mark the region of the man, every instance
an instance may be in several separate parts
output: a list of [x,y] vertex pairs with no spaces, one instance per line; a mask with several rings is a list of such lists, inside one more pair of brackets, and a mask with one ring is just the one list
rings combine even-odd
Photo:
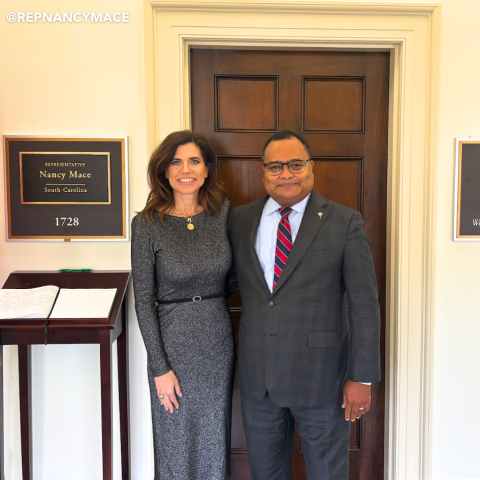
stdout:
[[[264,170],[263,180],[267,195],[249,204],[233,209],[229,223],[229,233],[234,252],[233,283],[237,282],[242,296],[242,314],[239,329],[238,372],[237,382],[241,393],[242,411],[252,480],[292,480],[291,460],[295,422],[302,441],[308,480],[348,480],[350,423],[370,410],[371,382],[380,381],[380,355],[379,351],[380,319],[376,278],[361,214],[324,198],[314,190],[313,162],[309,145],[303,137],[291,131],[280,131],[268,140],[263,150]],[[347,316],[347,295],[350,321]]]

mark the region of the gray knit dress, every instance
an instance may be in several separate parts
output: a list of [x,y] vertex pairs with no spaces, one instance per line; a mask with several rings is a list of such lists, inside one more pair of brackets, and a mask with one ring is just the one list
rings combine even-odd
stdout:
[[[156,295],[159,301],[213,294],[225,291],[226,276],[232,262],[232,255],[227,233],[227,221],[231,206],[227,199],[220,212],[212,216],[203,212],[193,217],[194,230],[187,229],[187,219],[165,215],[165,226],[157,218],[150,223],[137,216],[132,220],[132,270],[136,313],[148,355],[148,375],[151,397],[155,460],[155,480],[225,480],[230,478],[229,462],[230,458],[231,401],[234,367],[234,338],[232,322],[225,298],[216,298],[194,302],[162,304],[157,308],[154,301]],[[153,378],[171,370],[177,377],[184,397],[178,397],[180,408],[170,415],[160,403]]]

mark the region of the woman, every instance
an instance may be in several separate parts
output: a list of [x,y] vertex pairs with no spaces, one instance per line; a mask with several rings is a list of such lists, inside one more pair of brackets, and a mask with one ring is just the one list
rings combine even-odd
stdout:
[[233,327],[225,298],[225,279],[231,264],[231,249],[227,235],[227,220],[231,207],[215,174],[215,156],[204,138],[190,131],[179,131],[168,135],[152,154],[148,167],[148,179],[151,190],[145,208],[132,221],[132,265],[136,311],[147,352],[153,423],[155,462],[155,480],[225,480],[229,478],[231,400],[234,359]]

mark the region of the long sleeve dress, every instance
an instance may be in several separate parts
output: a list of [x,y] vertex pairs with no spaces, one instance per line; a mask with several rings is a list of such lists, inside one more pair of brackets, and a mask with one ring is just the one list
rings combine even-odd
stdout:
[[[165,215],[164,226],[157,218],[149,223],[138,215],[132,220],[132,267],[136,314],[147,351],[148,363],[148,376],[151,398],[155,460],[155,480],[225,480],[229,478],[231,418],[231,400],[234,364],[234,337],[231,319],[225,297],[192,302],[155,305],[155,296],[159,301],[172,300],[219,293],[225,291],[225,280],[232,261],[232,255],[227,233],[227,222],[231,206],[227,199],[220,212],[212,216],[203,212],[193,217],[194,230],[187,229],[187,218]],[[171,414],[164,409],[159,400],[154,379],[172,370],[177,377],[184,397],[178,397],[180,407]]]

